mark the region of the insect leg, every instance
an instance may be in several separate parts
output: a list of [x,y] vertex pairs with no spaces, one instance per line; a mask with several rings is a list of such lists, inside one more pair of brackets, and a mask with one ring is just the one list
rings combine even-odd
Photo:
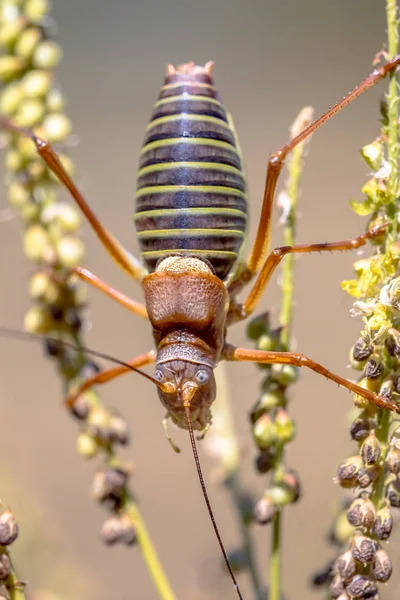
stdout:
[[146,307],[141,303],[135,301],[117,290],[113,288],[87,269],[79,266],[74,268],[72,272],[76,274],[81,279],[104,293],[112,299],[131,311],[140,316],[146,318],[148,317]]
[[114,236],[103,226],[98,218],[87,203],[84,197],[66,171],[50,143],[37,137],[31,130],[14,125],[9,119],[0,116],[0,128],[9,132],[30,137],[35,145],[38,153],[46,163],[48,167],[58,178],[63,185],[67,188],[94,230],[104,247],[119,266],[137,281],[141,281],[145,274],[145,272],[139,261],[120,244]]
[[238,274],[238,279],[232,281],[230,289],[239,289],[259,271],[264,260],[270,244],[272,223],[273,200],[278,179],[287,156],[297,145],[305,140],[332,117],[395,69],[400,63],[400,56],[397,56],[385,64],[377,68],[364,80],[341,100],[309,125],[298,135],[287,144],[269,157],[264,196],[260,219],[256,236],[248,259],[242,272]]
[[326,252],[350,250],[356,249],[364,245],[368,239],[381,236],[388,225],[384,224],[379,226],[364,234],[352,239],[330,243],[322,243],[306,245],[301,245],[281,247],[275,248],[267,258],[264,265],[246,299],[243,304],[234,304],[233,309],[230,315],[230,321],[237,321],[245,318],[253,312],[259,300],[273,273],[286,254],[296,254],[318,252]]
[[302,354],[290,352],[282,352],[262,351],[254,349],[238,348],[227,344],[223,353],[223,359],[231,361],[248,361],[257,363],[272,364],[287,364],[299,367],[306,367],[344,387],[380,407],[389,409],[400,414],[400,407],[386,398],[364,388],[330,371],[322,365]]
[[100,385],[115,379],[120,376],[129,372],[132,372],[129,367],[133,367],[137,368],[154,363],[156,355],[155,351],[151,349],[151,351],[127,361],[127,366],[123,366],[114,367],[98,373],[94,376],[88,379],[73,393],[69,395],[65,401],[65,404],[69,407],[73,407],[79,395],[86,391],[95,385]]

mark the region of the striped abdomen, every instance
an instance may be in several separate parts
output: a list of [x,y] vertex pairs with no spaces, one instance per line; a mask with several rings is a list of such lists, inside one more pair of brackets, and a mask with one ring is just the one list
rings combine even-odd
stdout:
[[172,254],[192,255],[206,259],[212,264],[218,277],[225,279],[236,262],[245,239],[247,213],[246,188],[239,150],[229,117],[214,88],[211,76],[211,63],[199,68],[190,63],[176,68],[170,66],[147,129],[139,167],[135,219],[143,260],[148,270],[153,272],[158,261]]

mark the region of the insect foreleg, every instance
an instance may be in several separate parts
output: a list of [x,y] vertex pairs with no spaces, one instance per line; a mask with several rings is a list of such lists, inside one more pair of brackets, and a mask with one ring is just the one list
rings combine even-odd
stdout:
[[223,359],[231,361],[248,361],[257,363],[272,364],[287,364],[299,367],[306,367],[346,388],[351,391],[382,408],[386,408],[400,414],[400,407],[386,398],[362,387],[330,371],[322,365],[302,354],[289,352],[281,352],[263,351],[254,349],[238,348],[230,345],[226,345],[223,355]]
[[79,278],[101,291],[111,298],[113,300],[141,317],[148,318],[146,307],[141,303],[135,301],[117,290],[113,288],[87,269],[79,266],[73,269],[73,271]]
[[395,69],[400,63],[400,56],[397,56],[382,66],[377,68],[362,82],[341,100],[308,126],[298,135],[269,158],[264,195],[260,219],[256,236],[247,262],[238,275],[231,283],[230,290],[239,289],[259,271],[267,253],[270,244],[272,224],[272,216],[274,196],[277,182],[287,156],[298,144],[304,141],[332,117]]
[[364,245],[368,239],[381,236],[385,231],[387,224],[379,226],[364,234],[352,239],[330,243],[324,243],[281,247],[274,249],[267,258],[259,275],[248,295],[244,303],[235,305],[233,311],[228,317],[231,323],[245,318],[253,312],[257,305],[263,292],[276,268],[287,254],[300,254],[318,252],[326,252],[352,250],[360,247]]
[[50,143],[37,137],[31,130],[19,127],[4,117],[0,117],[0,128],[12,133],[30,137],[35,145],[38,152],[49,168],[69,191],[87,219],[105,248],[118,265],[126,272],[137,281],[141,281],[145,275],[145,271],[137,259],[129,253],[103,225],[87,203],[84,197],[68,174]]
[[69,395],[65,402],[68,407],[73,408],[74,405],[78,397],[83,393],[95,385],[100,385],[115,379],[120,376],[133,371],[130,367],[138,368],[155,362],[156,352],[152,350],[144,354],[136,357],[127,362],[126,366],[122,365],[105,370],[86,380],[73,394]]

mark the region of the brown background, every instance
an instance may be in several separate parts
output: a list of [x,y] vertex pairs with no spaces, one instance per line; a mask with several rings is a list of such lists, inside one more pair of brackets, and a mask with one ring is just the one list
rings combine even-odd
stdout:
[[[308,0],[262,1],[112,0],[56,0],[53,12],[66,57],[57,73],[70,103],[68,109],[81,142],[73,153],[79,168],[78,181],[100,217],[125,245],[137,250],[132,220],[134,200],[135,171],[143,133],[167,63],[214,60],[217,86],[235,119],[244,153],[250,185],[252,234],[257,222],[268,154],[285,142],[289,125],[302,105],[313,104],[319,114],[361,80],[370,70],[372,58],[385,40],[384,2]],[[157,597],[137,550],[103,548],[97,536],[104,515],[87,494],[95,463],[84,464],[75,451],[76,427],[62,411],[59,380],[36,346],[2,339],[0,343],[0,415],[1,494],[14,507],[22,530],[16,547],[21,575],[29,580],[30,587],[51,586],[66,598],[105,598],[153,600]],[[184,452],[178,457],[168,448],[160,422],[164,413],[148,383],[132,376],[109,386],[102,395],[112,406],[118,406],[133,428],[133,443],[126,454],[136,462],[133,484],[154,540],[178,598],[188,600],[235,598],[229,580],[219,573],[220,556],[201,497],[185,432],[173,432]],[[332,481],[337,463],[351,451],[345,419],[352,397],[312,373],[304,372],[293,396],[292,411],[298,423],[298,437],[289,449],[289,463],[300,471],[304,489],[302,502],[284,513],[284,575],[287,598],[322,597],[308,588],[309,574],[331,556],[323,537],[340,492]],[[360,188],[369,171],[358,155],[358,149],[377,135],[379,99],[386,86],[381,84],[314,135],[303,180],[298,242],[334,241],[362,233],[364,223],[349,209],[349,197],[361,198]],[[304,256],[296,265],[296,318],[294,332],[297,348],[345,375],[349,348],[356,339],[360,324],[349,317],[350,300],[340,289],[340,280],[352,277],[353,255]],[[149,326],[98,294],[91,291],[93,328],[87,336],[91,346],[126,359],[151,346]],[[28,303],[26,288],[30,268],[21,251],[18,219],[1,223],[1,284],[0,323],[20,328]],[[254,451],[246,413],[256,398],[259,373],[250,365],[228,369],[238,434],[245,450],[243,475],[257,495],[263,491],[263,478],[254,476],[252,462]],[[107,281],[138,299],[141,291],[112,264],[86,225],[87,265]],[[220,528],[228,546],[239,535],[224,490],[212,483],[213,462],[200,450],[207,481]],[[268,528],[256,530],[261,568],[266,572],[269,549]],[[262,304],[277,313],[279,297],[275,278]],[[246,344],[244,326],[234,327],[230,340]],[[394,583],[382,591],[387,599],[397,597]],[[400,547],[395,539],[390,548],[395,566]],[[280,230],[274,229],[274,245],[280,242]],[[246,600],[253,598],[243,579]]]

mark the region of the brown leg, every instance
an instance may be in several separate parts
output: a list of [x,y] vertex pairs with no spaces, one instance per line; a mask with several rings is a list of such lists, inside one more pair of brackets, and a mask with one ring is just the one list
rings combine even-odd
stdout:
[[376,68],[366,79],[340,101],[307,127],[287,144],[270,156],[268,164],[267,174],[262,209],[257,234],[248,259],[241,274],[237,280],[233,280],[230,289],[239,289],[258,272],[265,258],[270,244],[272,223],[272,213],[275,189],[286,157],[298,144],[302,142],[337,113],[395,69],[400,63],[400,55],[380,67]]
[[112,299],[118,303],[141,317],[148,318],[146,307],[141,303],[135,301],[125,295],[117,290],[116,290],[103,281],[94,274],[85,268],[79,266],[73,269],[73,272],[81,279],[107,295]]
[[70,177],[61,163],[56,153],[48,142],[37,137],[31,130],[14,125],[11,121],[1,116],[0,121],[0,128],[13,133],[30,137],[34,143],[38,152],[46,163],[48,167],[58,178],[63,185],[67,188],[87,219],[105,248],[119,266],[137,281],[141,281],[146,273],[137,259],[126,250],[120,244],[112,234],[105,229],[80,192]]
[[154,349],[127,362],[127,366],[118,366],[98,373],[84,382],[73,394],[69,395],[65,402],[66,405],[71,408],[80,395],[95,385],[103,384],[131,371],[130,367],[128,366],[137,368],[154,363],[156,355]]
[[224,360],[235,361],[233,360],[270,364],[288,364],[300,367],[306,367],[348,389],[380,407],[389,409],[400,414],[400,407],[387,399],[352,382],[333,373],[320,364],[301,354],[289,352],[272,352],[241,348],[236,348],[228,344],[224,349],[223,356]]
[[256,306],[275,269],[287,254],[295,254],[318,252],[344,250],[351,250],[356,249],[364,245],[368,239],[382,235],[388,225],[384,224],[373,229],[371,231],[352,239],[331,243],[324,243],[305,245],[287,246],[274,249],[272,253],[268,256],[258,277],[248,296],[243,304],[235,304],[229,318],[229,322],[234,322],[245,318],[252,313]]

